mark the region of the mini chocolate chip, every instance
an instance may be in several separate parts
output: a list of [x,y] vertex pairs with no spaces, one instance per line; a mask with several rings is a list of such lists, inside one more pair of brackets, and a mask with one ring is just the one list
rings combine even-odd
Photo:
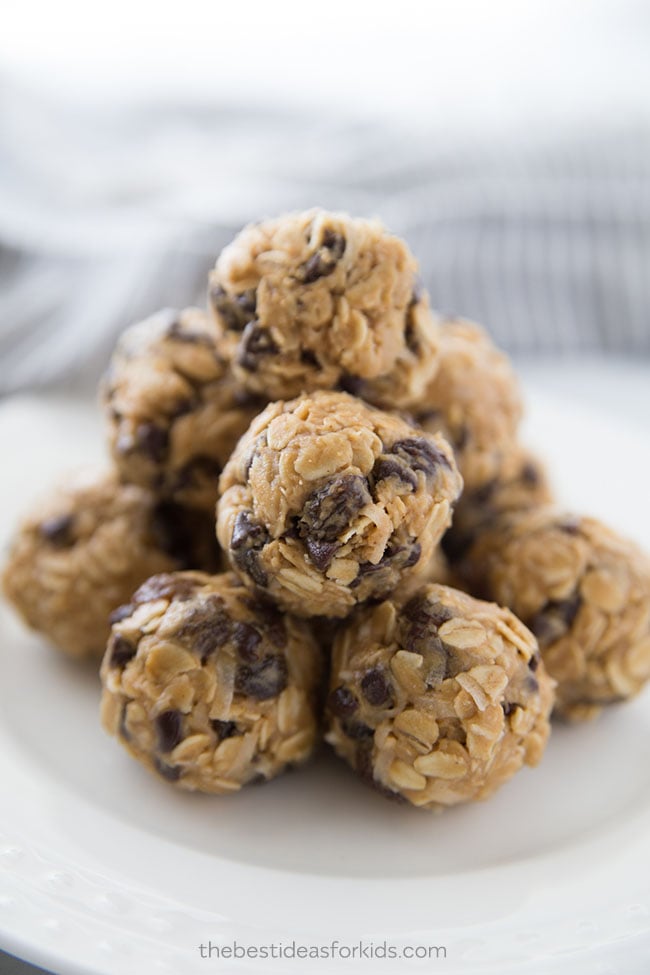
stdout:
[[222,287],[216,286],[210,291],[210,300],[215,311],[223,320],[226,328],[239,332],[243,330],[247,324],[256,317],[256,289],[250,289],[240,294],[228,295]]
[[138,588],[132,598],[132,602],[137,605],[160,599],[166,599],[184,601],[190,598],[194,593],[196,586],[195,582],[191,579],[180,577],[170,573],[162,573],[151,577]]
[[169,436],[168,431],[152,423],[139,424],[136,430],[136,438],[137,448],[145,454],[155,463],[161,463],[165,460],[169,444]]
[[443,681],[447,675],[450,663],[449,651],[438,633],[438,627],[451,618],[454,614],[442,603],[417,595],[409,601],[402,610],[399,628],[399,638],[404,648],[410,652],[421,654],[424,658],[423,676],[430,687]]
[[262,594],[254,596],[246,592],[242,596],[244,604],[256,615],[258,620],[257,625],[261,626],[268,640],[276,647],[280,649],[285,648],[287,641],[287,634],[284,616],[271,601]]
[[75,540],[73,529],[74,527],[74,516],[67,514],[46,519],[40,524],[39,528],[41,536],[48,542],[55,547],[60,548],[66,548],[70,547],[74,544]]
[[112,625],[122,621],[132,615],[134,608],[131,604],[125,604],[118,607],[109,614],[108,621],[110,625]]
[[330,692],[327,701],[327,705],[330,711],[338,717],[345,718],[355,713],[358,708],[358,701],[355,695],[347,688],[343,686],[339,686]]
[[286,661],[283,656],[270,655],[250,665],[240,666],[237,671],[235,685],[237,691],[260,700],[266,700],[278,696],[287,685],[288,673]]
[[109,650],[109,662],[111,667],[122,668],[136,655],[137,648],[123,637],[119,634],[112,634],[109,640],[108,648]]
[[372,761],[372,741],[367,738],[360,740],[357,749],[355,760],[355,769],[357,774],[361,781],[386,798],[399,803],[404,803],[408,800],[400,794],[389,789],[379,782],[374,776],[374,769]]
[[537,693],[539,690],[539,684],[535,676],[531,673],[526,676],[525,683],[525,687],[528,693]]
[[417,564],[421,557],[421,544],[415,540],[410,547],[410,551],[405,559],[402,563],[402,568],[409,568]]
[[351,395],[359,397],[363,388],[363,382],[359,377],[344,373],[340,377],[338,384],[339,389],[350,394]]
[[166,780],[170,782],[178,781],[180,777],[182,770],[180,766],[171,766],[156,756],[153,760],[154,766],[157,772]]
[[487,482],[474,490],[471,494],[472,503],[479,505],[486,505],[492,498],[498,486],[498,480],[495,478]]
[[214,458],[203,455],[197,455],[189,462],[179,469],[175,476],[174,485],[174,491],[181,491],[195,486],[204,480],[216,483],[218,481],[222,468],[218,461]]
[[237,363],[243,368],[249,371],[253,371],[257,369],[259,359],[264,356],[277,354],[279,349],[273,338],[269,329],[261,327],[257,321],[250,321],[245,328],[240,343],[237,359]]
[[333,557],[339,547],[336,542],[326,542],[317,540],[308,535],[305,540],[305,545],[311,561],[316,568],[320,571],[326,571],[330,565]]
[[232,640],[236,648],[241,659],[250,662],[254,661],[257,656],[257,649],[262,640],[260,633],[252,625],[242,622],[237,622],[232,629]]
[[389,706],[392,702],[391,697],[391,684],[382,670],[378,668],[374,668],[365,674],[360,683],[361,691],[366,700],[374,707]]
[[118,731],[119,736],[126,741],[130,741],[131,737],[126,724],[127,714],[127,703],[124,703],[121,710]]
[[535,616],[528,625],[538,640],[540,646],[543,650],[561,638],[568,632],[576,617],[581,604],[581,596],[577,592],[567,600],[549,601]]
[[450,467],[448,459],[435,445],[423,438],[407,438],[393,444],[389,453],[404,461],[408,467],[416,471],[423,471],[427,477],[433,476],[440,465]]
[[389,454],[378,457],[373,467],[371,474],[371,480],[374,485],[382,481],[392,478],[397,480],[398,484],[402,485],[411,492],[417,488],[417,477],[415,473],[407,463]]
[[430,627],[437,629],[444,623],[453,618],[454,614],[448,607],[436,600],[429,599],[425,596],[415,596],[403,607],[402,614],[413,626]]
[[300,353],[300,360],[303,364],[311,366],[315,368],[320,368],[320,363],[315,353],[310,349],[302,349]]
[[529,669],[534,672],[538,669],[540,661],[540,655],[537,651],[531,657],[528,663]]
[[557,526],[563,532],[570,535],[578,535],[580,531],[580,519],[576,517],[567,517]]
[[256,584],[265,588],[268,580],[267,575],[259,560],[260,552],[270,540],[270,535],[264,526],[254,520],[250,511],[243,510],[237,515],[233,528],[230,545],[233,560],[240,570],[247,573]]
[[361,510],[372,500],[366,479],[359,475],[341,474],[331,478],[321,487],[312,492],[305,502],[298,526],[301,537],[320,542],[338,542],[339,537],[348,527]]
[[341,728],[344,734],[349,738],[357,741],[374,737],[374,730],[364,723],[352,720],[345,719],[341,721]]
[[520,476],[523,483],[529,486],[537,486],[540,482],[540,474],[538,469],[532,462],[528,462],[522,467]]
[[324,234],[320,248],[299,268],[301,280],[306,284],[310,284],[323,277],[330,275],[346,249],[346,242],[343,236],[328,229]]
[[225,609],[223,601],[217,594],[212,594],[197,604],[189,606],[182,620],[176,637],[183,642],[189,649],[200,656],[202,665],[206,663],[209,657],[222,647],[231,638],[232,623]]
[[470,430],[464,423],[453,436],[453,443],[456,450],[461,451],[467,446],[470,438]]
[[220,741],[221,741],[239,734],[239,730],[236,723],[233,721],[225,721],[217,719],[212,719],[210,723],[212,728]]
[[155,723],[158,739],[158,747],[161,752],[169,752],[179,744],[183,737],[183,732],[182,727],[183,721],[183,717],[180,711],[176,710],[167,710],[159,715],[156,719]]
[[174,320],[168,327],[166,335],[169,339],[182,343],[212,347],[214,343],[211,337],[205,333],[193,331],[187,328],[183,328],[178,320]]

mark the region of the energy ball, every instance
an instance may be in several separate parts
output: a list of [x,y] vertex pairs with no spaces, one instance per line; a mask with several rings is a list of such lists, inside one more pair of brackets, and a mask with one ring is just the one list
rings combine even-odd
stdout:
[[232,376],[219,347],[219,331],[206,314],[197,309],[187,309],[179,313],[171,310],[162,311],[125,331],[119,341],[103,384],[102,396],[107,419],[110,450],[124,481],[149,488],[161,496],[186,505],[213,511],[218,495],[218,478],[238,439],[265,403],[247,392]]
[[101,711],[103,725],[145,767],[184,789],[221,794],[235,792],[248,782],[269,780],[289,766],[304,762],[311,754],[317,738],[316,700],[321,664],[320,652],[306,623],[280,614],[272,607],[258,600],[231,574],[212,576],[196,572],[157,575],[145,582],[116,618],[101,669],[103,692]]
[[540,661],[535,638],[511,612],[443,585],[429,584],[404,605],[392,599],[358,612],[339,632],[334,643],[329,697],[327,704],[327,740],[364,780],[390,797],[404,798],[414,805],[433,809],[488,797],[525,764],[536,765],[541,759],[550,731],[549,717],[553,699],[553,684]]
[[218,538],[233,567],[250,587],[267,593],[283,609],[304,616],[345,617],[359,603],[391,593],[400,582],[426,572],[436,546],[451,518],[451,508],[462,487],[450,447],[442,437],[425,434],[399,417],[383,413],[346,394],[320,392],[288,402],[270,404],[241,439],[222,476],[217,523]]
[[209,522],[172,505],[159,505],[150,493],[134,485],[119,485],[116,475],[87,471],[79,474],[41,503],[22,523],[13,544],[3,578],[5,593],[28,625],[43,634],[58,648],[70,657],[101,659],[110,630],[109,613],[129,598],[134,589],[152,574],[198,564],[210,569],[217,561],[217,546],[211,542]]
[[557,682],[557,710],[572,720],[594,717],[604,705],[628,699],[638,693],[650,676],[650,560],[632,543],[621,538],[594,518],[568,516],[549,505],[533,511],[502,517],[481,534],[459,567],[472,591],[510,607],[536,634],[547,670]]
[[247,226],[221,254],[210,278],[210,302],[217,321],[224,332],[235,375],[249,390],[275,401],[315,390],[341,388],[356,392],[358,381],[389,377],[396,405],[409,405],[418,399],[436,368],[437,328],[416,277],[417,263],[404,242],[386,231],[380,223],[317,209]]
[[510,361],[493,343],[485,330],[480,326],[467,320],[450,318],[441,323],[437,361],[438,366],[414,413],[415,420],[427,431],[442,433],[454,447],[457,462],[467,489],[479,487],[497,477],[503,454],[513,448],[522,412],[522,403],[519,385]]
[[536,456],[520,446],[516,446],[503,454],[494,477],[479,487],[464,490],[455,507],[452,525],[443,538],[442,545],[452,564],[462,557],[481,531],[501,515],[533,509],[552,501],[552,492],[543,464]]

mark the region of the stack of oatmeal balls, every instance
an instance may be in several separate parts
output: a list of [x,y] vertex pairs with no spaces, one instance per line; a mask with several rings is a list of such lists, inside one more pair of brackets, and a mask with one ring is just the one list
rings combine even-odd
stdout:
[[477,324],[432,313],[409,248],[375,222],[317,210],[250,225],[222,252],[209,279],[209,310],[163,311],[124,332],[100,389],[112,463],[101,473],[83,473],[43,501],[17,533],[4,578],[6,593],[26,621],[67,655],[101,661],[103,725],[138,761],[170,783],[210,793],[230,793],[308,760],[322,736],[364,781],[383,794],[429,809],[487,797],[523,765],[539,763],[549,736],[551,711],[575,721],[635,695],[650,676],[650,563],[636,548],[596,521],[557,509],[541,463],[520,444],[521,395],[510,363]]

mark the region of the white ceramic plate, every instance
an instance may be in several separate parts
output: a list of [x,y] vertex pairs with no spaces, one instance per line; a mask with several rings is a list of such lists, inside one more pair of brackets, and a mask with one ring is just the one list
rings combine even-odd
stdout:
[[[585,727],[556,727],[542,767],[522,772],[488,803],[433,815],[383,802],[326,753],[306,769],[234,797],[215,798],[178,794],[140,769],[99,727],[97,674],[60,659],[36,637],[23,631],[5,605],[0,609],[0,941],[5,948],[60,973],[139,975],[233,972],[457,971],[483,973],[647,973],[650,969],[650,720],[648,693]],[[564,499],[579,510],[600,515],[650,549],[650,518],[647,507],[650,448],[640,432],[621,431],[598,416],[534,397],[527,440],[547,455]],[[19,400],[0,409],[0,457],[5,459],[0,487],[0,534],[5,540],[18,513],[58,470],[102,456],[99,423],[92,409],[72,402]],[[200,944],[328,946],[335,938],[347,945],[445,946],[448,958],[435,961],[218,960],[200,959]]]

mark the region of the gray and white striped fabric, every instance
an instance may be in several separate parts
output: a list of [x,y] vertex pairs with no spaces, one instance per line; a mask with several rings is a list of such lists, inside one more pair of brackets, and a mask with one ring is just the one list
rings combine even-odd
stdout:
[[0,394],[56,383],[89,386],[96,381],[119,330],[161,306],[204,302],[205,274],[223,245],[250,219],[315,205],[380,216],[392,230],[405,236],[417,255],[433,306],[484,321],[500,344],[517,355],[599,352],[650,356],[650,119],[615,127],[468,140],[420,127],[416,130],[244,109],[190,105],[99,113],[36,100],[5,85],[0,96]]

